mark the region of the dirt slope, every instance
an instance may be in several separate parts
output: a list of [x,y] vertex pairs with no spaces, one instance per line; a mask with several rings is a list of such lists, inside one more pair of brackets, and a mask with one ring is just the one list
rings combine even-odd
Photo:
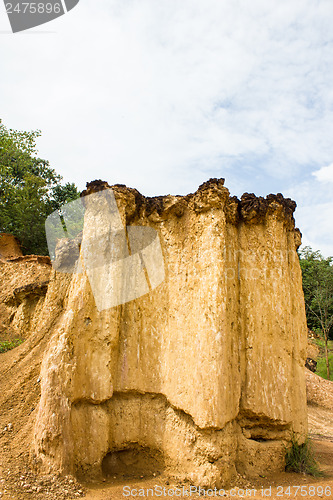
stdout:
[[[34,498],[37,490],[31,490],[23,485],[33,483],[38,488],[38,477],[31,477],[27,482],[25,477],[29,478],[29,451],[36,408],[40,398],[40,382],[39,377],[41,363],[51,336],[51,329],[59,320],[59,304],[62,300],[70,281],[70,277],[64,274],[57,282],[58,292],[39,316],[38,331],[33,329],[25,341],[18,347],[5,353],[0,354],[0,491],[0,498],[10,498],[15,499]],[[6,286],[2,286],[2,297],[6,299],[12,295],[13,290],[20,284],[24,287],[30,283],[32,274],[42,279],[50,270],[31,270],[27,262],[23,261],[23,266],[27,273],[23,272],[19,283],[14,275],[10,285],[10,264],[2,261],[0,269],[3,271],[1,276],[3,285],[5,275],[8,290],[4,291]],[[58,499],[62,496],[43,495],[46,491],[44,487],[39,498]],[[50,489],[53,484],[53,478],[42,478],[42,481],[50,481]],[[41,309],[44,304],[40,304]]]
[[333,382],[325,379],[321,377],[307,369],[306,370],[307,399],[308,403],[309,404],[322,407],[333,411]]

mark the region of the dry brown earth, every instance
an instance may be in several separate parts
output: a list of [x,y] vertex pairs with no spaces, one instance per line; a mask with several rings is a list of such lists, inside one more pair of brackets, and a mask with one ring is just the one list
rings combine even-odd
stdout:
[[22,256],[22,252],[20,246],[20,244],[16,237],[11,234],[4,233],[0,233],[0,258],[6,258],[13,257]]
[[[45,347],[47,340],[43,339],[29,345],[29,339],[13,351],[0,355],[0,402],[2,410],[0,416],[0,484],[1,500],[47,499],[54,500],[80,497],[86,495],[87,500],[125,499],[123,487],[127,486],[139,493],[158,486],[168,494],[178,486],[189,492],[190,484],[174,484],[166,477],[113,477],[82,485],[73,477],[58,478],[54,476],[39,476],[28,468],[29,431],[34,419],[35,409],[40,396],[38,365],[30,361],[39,357]],[[287,498],[324,499],[333,497],[333,411],[319,406],[309,405],[309,431],[319,463],[325,473],[325,477],[316,479],[310,476],[292,473],[281,473],[263,477],[258,476],[251,481],[247,480],[239,475],[233,487],[223,498],[231,499],[248,498],[268,498],[262,495],[262,487],[271,499]],[[32,354],[20,367],[23,371],[17,372],[18,361],[23,358],[29,348]],[[198,494],[192,494],[192,498],[198,498]],[[333,397],[332,382],[330,395]],[[322,486],[324,494],[320,494]],[[151,492],[147,493],[151,498]]]

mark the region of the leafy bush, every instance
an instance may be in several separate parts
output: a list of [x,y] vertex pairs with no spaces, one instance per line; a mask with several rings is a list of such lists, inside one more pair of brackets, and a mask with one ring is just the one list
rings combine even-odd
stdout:
[[330,379],[330,367],[328,341],[333,338],[333,257],[324,258],[319,251],[314,251],[308,246],[299,252],[300,264],[302,272],[302,280],[306,311],[308,325],[311,329],[315,329],[319,332],[325,343],[325,354],[327,379]]
[[0,353],[3,353],[12,349],[20,345],[23,341],[22,339],[16,339],[12,340],[0,341]]
[[55,170],[51,168],[48,161],[38,157],[36,142],[41,133],[39,130],[30,132],[7,129],[2,123],[0,118],[0,232],[12,234],[18,238],[22,246],[23,254],[33,254],[48,255],[48,250],[45,232],[45,221],[48,215],[57,210],[65,203],[76,199],[80,196],[76,187],[73,183],[61,184],[62,178]]
[[291,443],[291,448],[286,451],[286,465],[285,470],[289,472],[305,473],[317,477],[323,476],[323,472],[320,469],[315,459],[314,453],[308,436],[303,444],[298,444],[297,440],[295,435],[293,433]]

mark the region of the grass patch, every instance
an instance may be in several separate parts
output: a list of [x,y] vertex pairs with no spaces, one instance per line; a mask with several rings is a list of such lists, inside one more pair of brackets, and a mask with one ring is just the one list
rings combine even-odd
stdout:
[[[317,346],[324,352],[325,344],[324,339],[322,338],[317,338],[314,340]],[[329,350],[332,349],[333,349],[333,340],[328,339],[328,346]]]
[[23,343],[23,340],[21,339],[13,339],[15,340],[10,340],[0,341],[0,353],[3,353],[8,351],[18,346]]
[[[316,374],[322,377],[323,378],[327,379],[326,357],[318,357],[317,361]],[[329,357],[330,375],[330,380],[333,381],[333,353],[329,353],[328,359]]]
[[286,465],[285,470],[289,472],[305,473],[317,477],[323,476],[323,473],[320,469],[315,458],[311,443],[308,436],[303,444],[298,444],[297,440],[295,435],[293,433],[291,443],[291,448],[286,451]]
[[[319,349],[319,355],[317,359],[317,365],[315,373],[323,378],[327,379],[326,359],[325,356],[325,345],[323,339],[316,339],[315,342]],[[330,380],[333,380],[333,341],[329,339],[328,344],[328,354],[330,370]]]

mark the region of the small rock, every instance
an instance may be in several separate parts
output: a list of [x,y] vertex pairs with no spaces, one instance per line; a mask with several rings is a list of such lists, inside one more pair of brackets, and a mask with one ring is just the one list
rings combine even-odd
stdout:
[[8,431],[11,431],[13,429],[13,425],[14,424],[10,423],[7,425]]

